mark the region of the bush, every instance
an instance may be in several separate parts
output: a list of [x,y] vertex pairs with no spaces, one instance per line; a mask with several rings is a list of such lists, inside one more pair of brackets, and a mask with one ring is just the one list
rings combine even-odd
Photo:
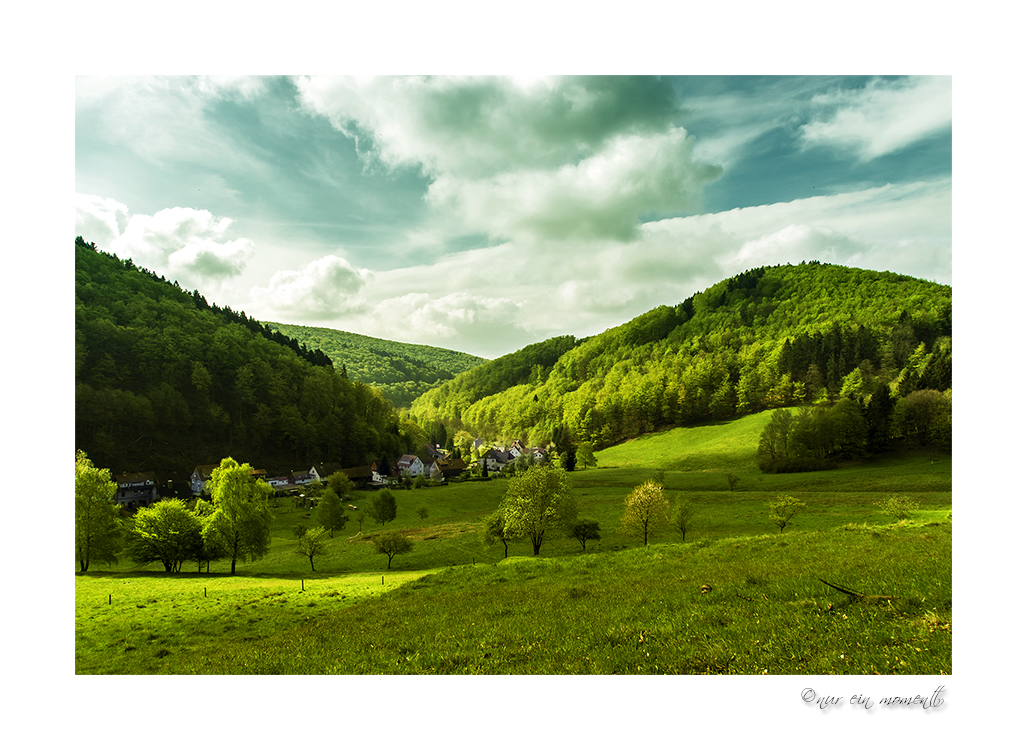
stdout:
[[913,513],[919,510],[919,503],[906,496],[901,496],[893,495],[876,504],[886,513],[891,516],[897,521],[905,520],[911,517]]

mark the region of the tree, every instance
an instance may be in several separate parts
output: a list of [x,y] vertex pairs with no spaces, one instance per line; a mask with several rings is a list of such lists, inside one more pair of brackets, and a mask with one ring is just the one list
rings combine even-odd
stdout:
[[114,500],[118,484],[111,479],[110,469],[97,469],[82,450],[76,452],[75,471],[75,536],[76,550],[81,572],[87,572],[91,562],[101,562],[114,563],[121,548],[123,531],[117,504]]
[[417,509],[416,513],[422,521],[423,520],[428,517],[429,513],[427,506],[422,506]]
[[413,549],[413,544],[412,540],[398,531],[392,531],[383,533],[373,537],[372,541],[377,552],[388,556],[388,568],[391,569],[391,563],[394,556],[400,554],[408,552]]
[[208,486],[214,510],[206,517],[203,527],[203,537],[209,546],[224,550],[226,556],[231,557],[231,573],[235,575],[237,561],[248,556],[252,559],[262,557],[268,550],[270,543],[271,512],[268,506],[268,498],[273,492],[272,488],[264,482],[253,479],[251,466],[247,463],[241,465],[229,457],[222,460],[220,466],[213,470]]
[[132,557],[137,563],[161,562],[166,572],[180,572],[183,561],[201,558],[203,549],[202,524],[199,516],[188,510],[184,502],[178,498],[160,501],[149,507],[140,508],[136,514],[130,535],[129,550]]
[[626,508],[622,520],[622,530],[626,533],[641,537],[643,544],[647,546],[650,535],[652,535],[668,522],[669,508],[662,483],[652,480],[648,480],[635,488],[625,501]]
[[390,490],[385,489],[376,492],[373,498],[369,509],[368,514],[375,522],[383,525],[395,519],[397,511],[395,496]]
[[763,430],[759,442],[757,452],[759,468],[764,472],[772,470],[779,463],[788,459],[789,455],[789,446],[793,422],[793,415],[789,409],[780,409],[772,412],[770,420]]
[[578,521],[571,526],[569,534],[571,537],[577,539],[582,545],[583,552],[585,550],[587,540],[600,540],[600,526],[597,520],[585,519]]
[[308,558],[310,562],[312,571],[314,571],[314,556],[324,554],[327,549],[327,543],[325,537],[330,533],[323,527],[316,527],[312,529],[304,529],[302,535],[298,537],[298,544],[297,553]]
[[792,496],[787,496],[781,495],[778,500],[770,503],[770,516],[772,521],[779,526],[779,531],[783,531],[786,525],[791,522],[795,515],[805,508],[807,504]]
[[329,476],[326,481],[328,486],[340,499],[345,497],[353,491],[353,484],[348,475],[341,471],[338,471]]
[[508,544],[514,537],[508,534],[506,530],[506,526],[504,517],[501,511],[498,510],[485,518],[482,536],[485,546],[491,546],[496,542],[502,542],[504,549],[504,558],[508,557]]
[[933,445],[946,448],[951,446],[951,394],[930,390],[920,390],[911,393],[898,401],[894,411],[894,421],[901,435],[905,438],[914,440],[920,446]]
[[671,523],[674,528],[680,532],[682,540],[684,542],[687,533],[692,527],[692,520],[694,516],[694,508],[690,500],[683,499],[674,506],[671,516]]
[[526,537],[530,539],[534,555],[538,555],[546,533],[551,529],[568,527],[577,515],[577,509],[572,497],[565,470],[551,465],[533,465],[523,473],[510,479],[507,491],[500,505],[505,524],[504,531],[508,538]]
[[588,468],[597,466],[597,460],[593,451],[593,444],[585,442],[578,445],[576,455],[578,464],[584,468]]
[[330,486],[323,491],[315,512],[315,517],[320,526],[327,530],[330,536],[334,539],[334,531],[343,529],[349,519],[339,495]]

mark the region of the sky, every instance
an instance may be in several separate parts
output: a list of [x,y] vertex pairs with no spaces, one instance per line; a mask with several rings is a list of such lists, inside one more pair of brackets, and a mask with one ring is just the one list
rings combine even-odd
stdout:
[[675,304],[718,281],[757,266],[813,260],[900,273],[952,284],[952,85],[950,76],[667,76],[513,77],[485,76],[297,76],[282,77],[196,76],[77,76],[75,80],[75,232],[100,247],[260,320],[333,328],[398,341],[427,344],[493,358],[554,335],[594,335],[662,304]]

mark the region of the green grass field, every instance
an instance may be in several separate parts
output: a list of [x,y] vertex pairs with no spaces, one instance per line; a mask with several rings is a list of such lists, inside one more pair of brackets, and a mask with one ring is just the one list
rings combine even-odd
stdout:
[[[76,673],[536,673],[859,673],[946,674],[951,672],[951,457],[922,455],[888,457],[824,472],[763,476],[754,466],[754,447],[767,413],[718,425],[676,429],[598,452],[599,467],[570,474],[580,517],[597,519],[603,537],[583,551],[578,541],[557,535],[546,539],[539,558],[532,558],[528,542],[512,542],[506,561],[500,544],[487,549],[480,539],[481,517],[497,508],[507,484],[502,478],[397,493],[398,516],[386,529],[401,529],[416,541],[412,552],[395,558],[389,571],[368,540],[383,527],[351,522],[314,566],[295,552],[294,524],[315,522],[293,507],[277,507],[270,554],[259,560],[240,563],[233,578],[227,562],[212,563],[210,574],[192,569],[173,575],[126,561],[76,576]],[[696,508],[694,527],[685,537],[666,529],[647,547],[617,531],[627,493],[662,467],[670,502],[687,497]],[[781,533],[770,521],[767,503],[784,493],[804,499],[808,507]],[[921,504],[913,518],[898,524],[876,505],[891,494],[905,495]],[[826,586],[820,578],[861,593],[893,599],[857,599]],[[728,474],[738,477],[734,490],[729,489]],[[424,520],[415,513],[422,505],[429,510]],[[369,496],[357,492],[357,506]]]

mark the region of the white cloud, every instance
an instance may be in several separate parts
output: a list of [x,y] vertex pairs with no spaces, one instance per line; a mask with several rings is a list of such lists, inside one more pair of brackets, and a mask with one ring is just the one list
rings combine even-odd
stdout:
[[396,333],[401,340],[443,340],[452,339],[459,336],[477,341],[487,339],[490,334],[498,334],[517,324],[519,306],[508,298],[492,298],[466,292],[454,292],[435,297],[422,291],[384,300],[375,307],[372,315],[379,325]]
[[630,239],[637,232],[640,215],[653,212],[682,213],[700,211],[703,186],[719,175],[719,169],[697,164],[692,159],[693,141],[682,128],[673,128],[661,135],[616,137],[600,151],[576,163],[567,163],[554,170],[526,170],[502,172],[485,179],[464,180],[452,175],[442,175],[429,187],[428,200],[433,206],[453,208],[471,230],[503,237],[533,236],[559,239],[567,237]]
[[132,214],[124,231],[110,246],[110,250],[122,257],[130,257],[139,265],[158,273],[167,273],[185,285],[216,283],[241,274],[254,251],[254,243],[246,238],[228,239],[226,235],[233,221],[225,217],[217,218],[210,211],[180,207],[159,210],[154,215]]
[[366,302],[361,295],[363,289],[372,279],[373,275],[369,270],[355,268],[345,259],[335,255],[329,255],[311,262],[299,271],[287,270],[275,272],[267,288],[253,287],[250,292],[250,299],[271,318],[277,320],[283,315],[291,319],[306,320],[327,320],[360,312],[366,308]]
[[806,145],[830,145],[856,150],[862,160],[869,160],[898,150],[950,126],[952,121],[952,99],[951,76],[917,77],[895,81],[874,80],[861,90],[842,90],[813,97],[812,104],[820,113],[818,117],[802,127],[801,134]]
[[302,105],[354,138],[369,164],[418,168],[431,182],[426,198],[431,206],[454,219],[452,232],[485,232],[494,237],[564,238],[574,236],[628,240],[637,230],[639,216],[655,213],[685,213],[700,210],[703,186],[719,176],[720,170],[694,160],[692,138],[671,122],[676,109],[669,86],[657,79],[585,78],[531,79],[441,77],[437,78],[297,78]]
[[127,226],[129,217],[128,207],[113,199],[105,199],[98,196],[75,194],[75,222],[76,234],[83,237],[87,242],[94,242],[102,249],[108,249]]
[[234,221],[225,217],[216,217],[207,210],[177,207],[160,210],[153,215],[131,214],[127,206],[115,200],[80,194],[75,197],[76,215],[76,233],[104,250],[125,258],[130,258],[139,266],[177,280],[184,286],[210,289],[219,287],[224,280],[241,275],[254,251],[254,243],[246,238],[229,238],[229,231]]

